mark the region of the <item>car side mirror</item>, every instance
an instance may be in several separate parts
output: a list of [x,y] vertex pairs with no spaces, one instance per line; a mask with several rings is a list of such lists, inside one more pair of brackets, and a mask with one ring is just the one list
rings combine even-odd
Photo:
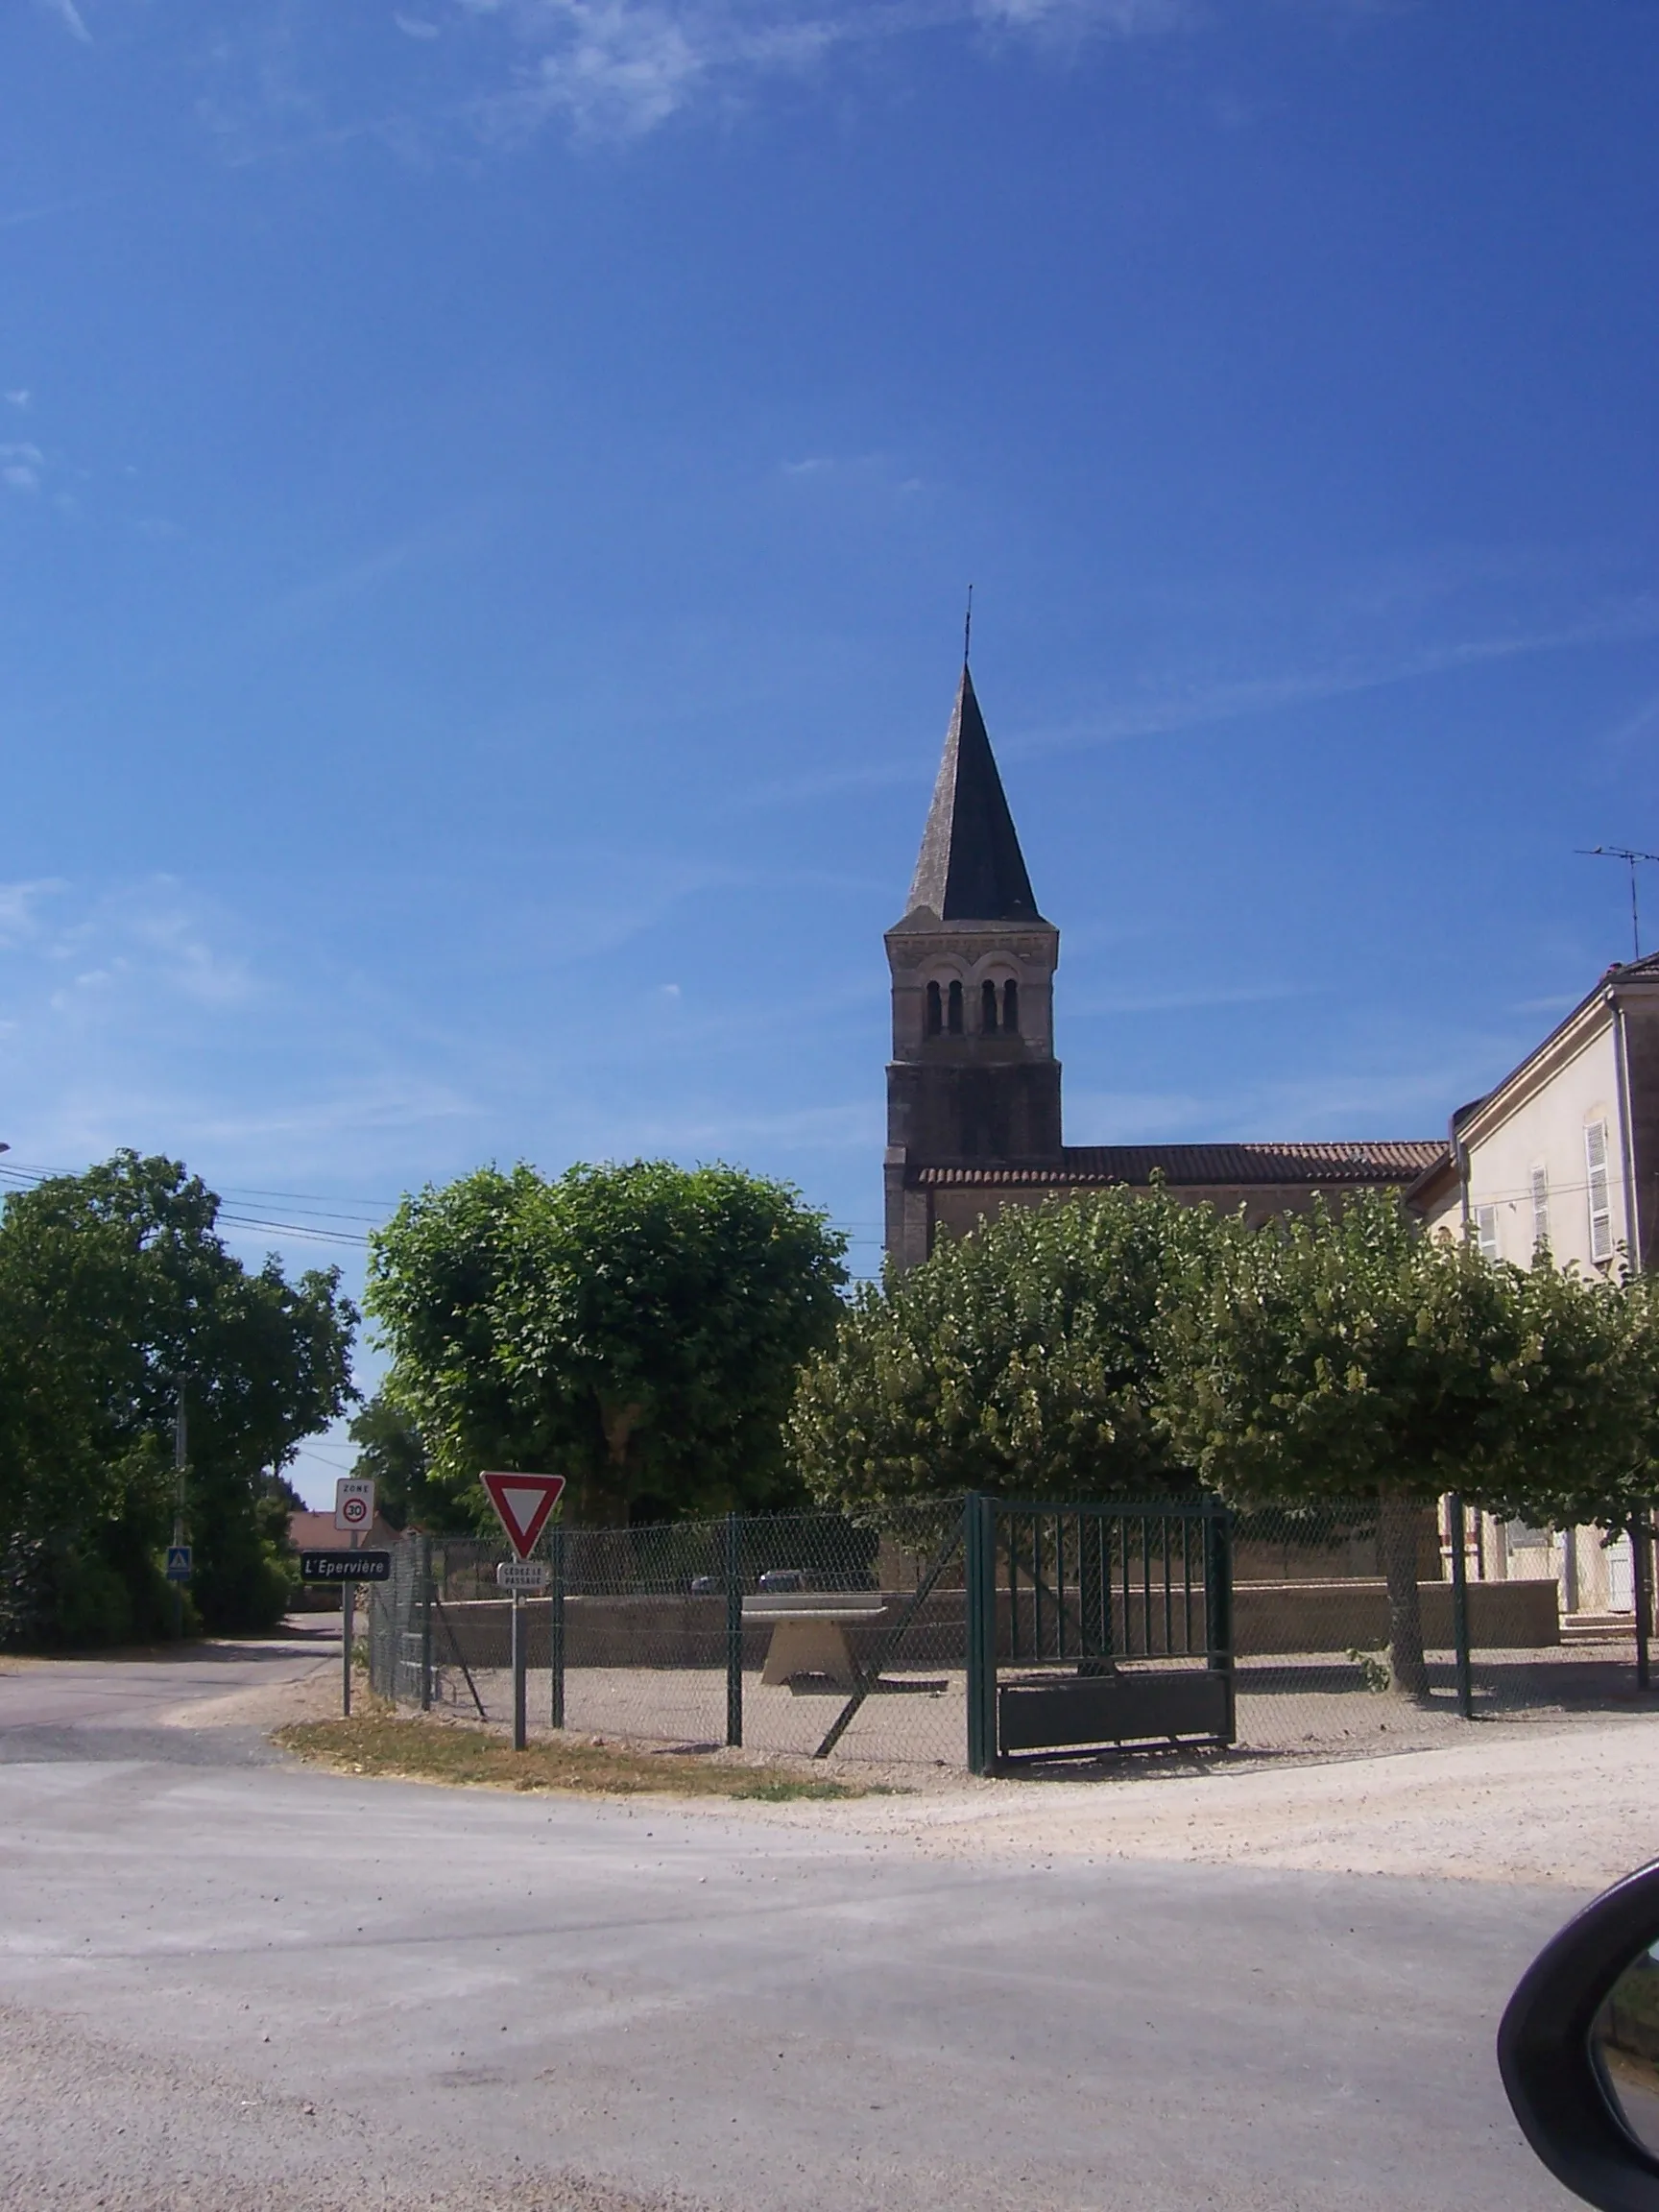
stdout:
[[1537,2156],[1567,2188],[1602,2212],[1659,2212],[1659,1861],[1605,1891],[1547,1944],[1521,1980],[1503,2014],[1498,2036],[1498,2057],[1504,2089],[1523,2131]]

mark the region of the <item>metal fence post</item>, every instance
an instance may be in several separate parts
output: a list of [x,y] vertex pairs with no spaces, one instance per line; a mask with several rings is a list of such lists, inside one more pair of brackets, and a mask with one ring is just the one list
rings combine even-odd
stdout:
[[421,1710],[429,1711],[432,1699],[433,1651],[433,1582],[430,1535],[422,1531],[420,1540],[419,1578],[418,1599],[421,1608]]
[[1237,1729],[1232,1573],[1232,1516],[1226,1507],[1214,1503],[1207,1507],[1203,1526],[1205,1623],[1208,1669],[1225,1675],[1225,1729],[1222,1741],[1231,1744],[1236,1739]]
[[743,1653],[742,1585],[739,1516],[733,1512],[727,1515],[724,1535],[724,1575],[726,1602],[727,1715],[726,1740],[729,1746],[740,1747],[743,1740]]
[[556,1729],[564,1729],[565,1707],[565,1530],[561,1523],[553,1528],[550,1544],[551,1567],[549,1608],[550,1725]]
[[1468,1601],[1465,1505],[1461,1494],[1452,1493],[1447,1503],[1452,1572],[1452,1603],[1457,1709],[1463,1719],[1474,1718]]
[[1629,1529],[1632,1562],[1632,1596],[1635,1621],[1637,1687],[1639,1692],[1650,1690],[1650,1606],[1651,1564],[1647,1548],[1650,1534],[1647,1514],[1639,1512],[1633,1517]]
[[983,1776],[994,1772],[997,1756],[997,1665],[996,1501],[982,1494],[973,1494],[964,1502],[964,1527],[967,1664],[967,1764],[971,1772]]
[[511,1620],[511,1660],[513,1717],[513,1749],[520,1753],[527,1748],[526,1673],[527,1643],[523,1592],[516,1588],[512,1594]]

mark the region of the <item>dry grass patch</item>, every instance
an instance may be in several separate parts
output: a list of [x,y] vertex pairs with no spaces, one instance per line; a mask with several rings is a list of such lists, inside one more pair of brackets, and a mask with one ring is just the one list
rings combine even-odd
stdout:
[[843,1799],[896,1792],[880,1786],[810,1779],[781,1767],[739,1764],[702,1753],[643,1751],[602,1742],[538,1740],[517,1753],[501,1737],[475,1726],[373,1716],[294,1723],[276,1730],[274,1742],[302,1759],[339,1772],[471,1786],[621,1795],[650,1792],[779,1802],[805,1799]]

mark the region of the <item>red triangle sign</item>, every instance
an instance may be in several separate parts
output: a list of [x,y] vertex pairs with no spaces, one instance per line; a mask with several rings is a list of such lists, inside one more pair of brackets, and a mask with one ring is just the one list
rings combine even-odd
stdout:
[[519,1559],[528,1558],[567,1481],[564,1476],[503,1472],[483,1472],[480,1479]]

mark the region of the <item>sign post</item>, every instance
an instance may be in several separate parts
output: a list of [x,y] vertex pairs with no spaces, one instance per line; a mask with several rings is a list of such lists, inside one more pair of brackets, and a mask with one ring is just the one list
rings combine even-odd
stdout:
[[[565,1477],[504,1472],[483,1472],[480,1478],[519,1562],[526,1564],[565,1485]],[[512,1591],[511,1651],[513,1689],[513,1744],[516,1751],[526,1749],[526,1642],[523,1604],[524,1575],[509,1561],[497,1569],[497,1580]],[[543,1586],[545,1569],[533,1586]]]
[[[191,1549],[185,1542],[184,1523],[187,1455],[187,1417],[183,1380],[180,1376],[177,1382],[174,1433],[174,1462],[176,1480],[176,1503],[173,1543],[169,1550],[167,1578],[173,1584],[175,1640],[181,1642],[183,1629],[183,1591],[191,1571]],[[175,1562],[181,1562],[181,1571],[175,1573]]]
[[[374,1510],[374,1485],[372,1479],[342,1478],[336,1484],[335,1527],[349,1532],[350,1550],[355,1552],[362,1532],[373,1525]],[[343,1687],[343,1718],[351,1717],[351,1686],[356,1580],[347,1579],[342,1589]]]

